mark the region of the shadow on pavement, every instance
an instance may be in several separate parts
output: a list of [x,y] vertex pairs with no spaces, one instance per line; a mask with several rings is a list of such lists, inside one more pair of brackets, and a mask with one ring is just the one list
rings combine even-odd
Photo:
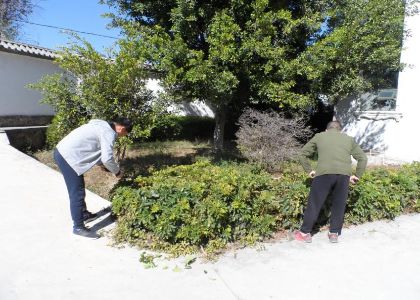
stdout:
[[104,208],[101,210],[97,212],[98,218],[97,216],[97,220],[103,217],[108,214],[108,216],[107,216],[96,223],[92,226],[88,227],[93,231],[96,232],[114,223],[116,219],[115,218],[111,213],[111,206]]

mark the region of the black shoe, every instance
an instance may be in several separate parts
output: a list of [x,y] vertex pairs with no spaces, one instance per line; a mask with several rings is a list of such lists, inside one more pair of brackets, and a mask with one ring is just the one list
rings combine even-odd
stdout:
[[73,228],[73,234],[93,239],[97,239],[101,237],[95,232],[94,232],[85,227],[75,227],[77,228]]
[[84,211],[83,214],[83,221],[88,223],[89,222],[93,221],[99,217],[98,214],[89,212],[90,211]]

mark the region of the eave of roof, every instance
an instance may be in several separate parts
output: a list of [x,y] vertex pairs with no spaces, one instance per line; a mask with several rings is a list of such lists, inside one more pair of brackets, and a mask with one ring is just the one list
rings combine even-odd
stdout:
[[0,51],[1,51],[23,55],[36,57],[46,59],[53,60],[60,56],[53,50],[37,46],[16,42],[0,39]]

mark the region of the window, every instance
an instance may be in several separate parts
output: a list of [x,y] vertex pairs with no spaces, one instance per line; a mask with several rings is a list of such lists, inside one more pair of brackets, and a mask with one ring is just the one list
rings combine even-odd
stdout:
[[360,111],[395,111],[396,107],[397,89],[382,89],[384,90],[379,90],[377,94],[373,95],[370,97],[366,97],[361,103],[360,107]]
[[378,120],[383,120],[394,119],[397,123],[402,117],[402,113],[396,111],[397,109],[396,103],[397,93],[397,89],[383,89],[374,94],[368,93],[358,99],[358,110],[354,112],[357,119],[366,119],[380,121]]

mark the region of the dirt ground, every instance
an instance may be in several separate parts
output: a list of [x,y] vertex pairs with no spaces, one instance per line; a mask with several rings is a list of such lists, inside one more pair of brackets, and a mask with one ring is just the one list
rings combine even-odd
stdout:
[[[192,164],[198,156],[204,156],[209,155],[211,148],[210,144],[206,142],[172,141],[173,142],[154,142],[137,144],[130,146],[126,152],[126,157],[121,163],[121,169],[124,176],[134,176],[147,174],[150,167],[157,169],[166,166],[184,164]],[[104,198],[109,200],[110,192],[117,183],[119,179],[115,177],[112,173],[104,171],[100,166],[95,166],[85,174],[84,173],[86,188]],[[35,159],[56,170],[59,170],[53,159],[53,150],[45,150],[37,152],[31,154]]]

